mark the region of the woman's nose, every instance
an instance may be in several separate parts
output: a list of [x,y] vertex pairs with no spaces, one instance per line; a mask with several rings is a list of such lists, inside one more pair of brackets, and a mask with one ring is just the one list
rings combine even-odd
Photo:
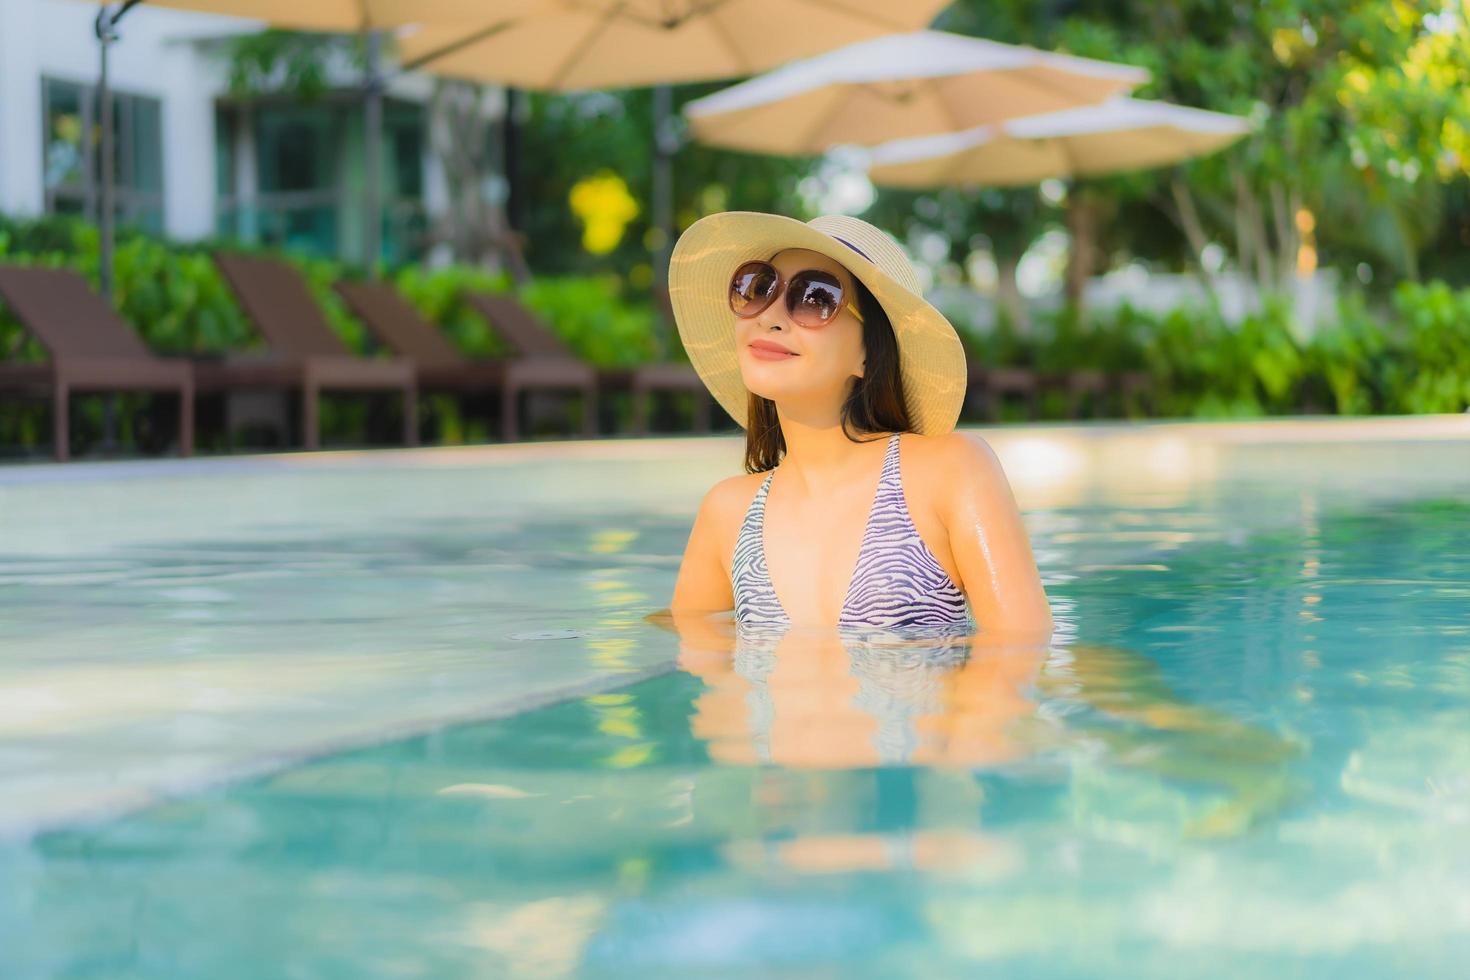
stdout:
[[767,331],[773,327],[777,329],[789,329],[790,324],[785,315],[784,304],[778,300],[757,316],[757,324],[763,331]]

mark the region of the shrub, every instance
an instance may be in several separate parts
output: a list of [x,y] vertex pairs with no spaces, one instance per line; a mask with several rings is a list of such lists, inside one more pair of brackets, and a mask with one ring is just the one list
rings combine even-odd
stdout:
[[[1109,311],[1038,313],[1024,335],[1003,316],[988,330],[975,329],[958,309],[950,315],[968,352],[980,363],[1064,372],[1081,369],[1145,370],[1155,378],[1158,411],[1169,416],[1239,417],[1298,411],[1305,405],[1347,414],[1457,412],[1470,405],[1470,290],[1455,291],[1441,282],[1399,284],[1385,309],[1373,309],[1359,293],[1342,297],[1335,322],[1321,327],[1305,342],[1298,339],[1289,304],[1277,299],[1232,326],[1210,310],[1177,308],[1160,316],[1125,305]],[[262,345],[209,255],[217,247],[240,248],[234,242],[173,244],[126,230],[116,240],[114,303],[154,350],[168,355],[250,349]],[[616,275],[541,277],[515,291],[577,355],[600,367],[631,366],[660,358],[659,316],[648,297]],[[507,357],[510,346],[462,300],[469,290],[505,292],[517,289],[506,274],[465,267],[427,269],[408,265],[389,278],[428,321],[438,324],[461,350],[474,357]],[[58,217],[21,221],[0,217],[0,262],[76,268],[96,288],[99,263],[98,230],[79,219]],[[358,271],[335,261],[292,256],[333,328],[353,350],[372,354],[379,346],[332,289],[333,283]],[[45,353],[0,304],[0,361],[42,361]],[[19,430],[5,419],[19,408],[0,406],[0,437]],[[685,360],[675,334],[668,357]]]

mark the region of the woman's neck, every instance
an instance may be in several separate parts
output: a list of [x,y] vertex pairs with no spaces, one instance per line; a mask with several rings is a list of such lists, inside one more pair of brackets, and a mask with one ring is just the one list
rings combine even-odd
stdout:
[[778,466],[787,474],[782,478],[801,495],[826,495],[871,471],[871,455],[884,451],[875,447],[886,442],[891,433],[870,433],[858,436],[861,442],[851,440],[840,423],[824,425],[812,425],[782,418],[781,426],[787,452]]

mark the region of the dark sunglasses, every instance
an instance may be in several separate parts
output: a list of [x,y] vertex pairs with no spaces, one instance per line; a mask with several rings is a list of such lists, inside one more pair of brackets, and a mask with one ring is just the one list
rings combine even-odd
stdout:
[[741,264],[732,275],[729,290],[729,303],[733,312],[740,318],[752,318],[765,311],[785,289],[787,311],[792,322],[802,327],[813,328],[823,327],[832,321],[845,305],[862,324],[863,319],[855,303],[845,297],[844,289],[835,275],[825,271],[810,269],[796,272],[787,283],[778,269],[767,261],[753,260]]

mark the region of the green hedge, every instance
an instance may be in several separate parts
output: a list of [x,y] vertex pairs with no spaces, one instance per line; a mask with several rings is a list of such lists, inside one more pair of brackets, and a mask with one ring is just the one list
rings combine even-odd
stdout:
[[[210,256],[215,249],[243,247],[228,241],[173,244],[139,234],[120,232],[115,247],[115,305],[155,352],[177,355],[258,349],[262,345]],[[542,316],[575,353],[597,366],[631,365],[653,359],[655,314],[650,298],[641,296],[617,276],[540,279],[518,291],[523,302]],[[488,323],[462,301],[465,291],[513,292],[510,276],[467,267],[428,269],[409,265],[390,274],[396,288],[471,357],[505,357],[511,350]],[[99,245],[97,228],[70,217],[18,222],[0,217],[0,263],[76,268],[96,288],[98,284]],[[337,280],[362,276],[364,270],[332,261],[286,255],[300,269],[330,324],[352,350],[365,355],[379,353],[377,342],[331,287]],[[49,442],[46,407],[33,402],[0,401],[0,456]],[[486,421],[464,416],[456,399],[436,396],[427,407],[441,441],[451,443],[489,439]],[[367,411],[359,400],[325,399],[322,404],[324,437],[362,439]],[[0,360],[44,362],[45,353],[0,301]],[[117,433],[124,444],[142,444],[150,434],[137,427],[151,424],[135,410],[146,401],[139,395],[118,399]],[[93,398],[75,406],[76,421],[92,434],[101,430],[102,404]],[[229,448],[207,443],[201,431],[201,449]],[[632,407],[614,406],[623,415]]]
[[1350,293],[1340,301],[1336,318],[1302,338],[1286,301],[1268,301],[1261,310],[1232,325],[1206,310],[1176,309],[1160,316],[1124,305],[1112,311],[1081,316],[1074,309],[1036,317],[1030,330],[1022,336],[1004,319],[991,330],[972,330],[952,313],[965,344],[980,363],[1030,367],[1055,372],[1093,368],[1112,371],[1143,370],[1155,378],[1154,398],[1158,415],[1211,418],[1248,417],[1316,411],[1346,414],[1460,412],[1470,405],[1470,290],[1454,291],[1442,282],[1399,284],[1384,309],[1371,309],[1362,294]]
[[[115,304],[153,349],[166,355],[252,349],[261,345],[209,255],[216,248],[241,249],[237,243],[221,242],[175,245],[142,235],[120,234],[115,247]],[[542,317],[577,354],[600,367],[646,362],[654,357],[654,310],[650,299],[629,298],[619,277],[540,278],[518,291],[521,299]],[[391,275],[395,286],[430,320],[440,325],[471,356],[504,356],[510,351],[490,325],[461,302],[464,290],[513,291],[510,276],[467,267],[425,269],[410,265]],[[29,222],[0,220],[0,262],[70,267],[82,272],[95,289],[98,283],[99,251],[97,228],[75,219],[52,218]],[[334,281],[361,275],[361,270],[332,261],[287,255],[303,273],[331,325],[353,351],[370,355],[377,347],[371,335],[331,288]],[[0,358],[42,360],[45,355],[0,303]]]
[[[1350,414],[1456,412],[1470,405],[1470,290],[1457,292],[1436,282],[1401,284],[1382,308],[1371,308],[1362,296],[1351,293],[1342,300],[1335,321],[1301,340],[1287,305],[1279,301],[1233,325],[1206,311],[1177,309],[1160,316],[1127,307],[1085,316],[1071,310],[1037,318],[1024,336],[1004,321],[990,331],[975,331],[952,312],[964,342],[981,363],[1027,366],[1058,372],[1086,368],[1148,371],[1156,380],[1157,413],[1167,416],[1245,417],[1313,410]],[[154,350],[166,354],[248,349],[260,344],[209,256],[214,247],[239,247],[229,243],[169,244],[141,235],[123,234],[116,246],[116,305]],[[648,298],[631,290],[620,276],[539,278],[518,292],[582,358],[600,366],[625,366],[657,359],[657,314]],[[510,277],[464,266],[430,270],[410,265],[392,274],[394,285],[430,320],[439,324],[468,355],[495,357],[509,353],[502,339],[461,300],[465,290],[510,291]],[[96,228],[71,218],[20,222],[0,219],[0,262],[71,266],[97,283],[98,247]],[[334,328],[355,351],[373,353],[374,340],[330,288],[333,282],[362,272],[335,262],[294,257]],[[0,359],[39,360],[45,355],[0,304]]]

